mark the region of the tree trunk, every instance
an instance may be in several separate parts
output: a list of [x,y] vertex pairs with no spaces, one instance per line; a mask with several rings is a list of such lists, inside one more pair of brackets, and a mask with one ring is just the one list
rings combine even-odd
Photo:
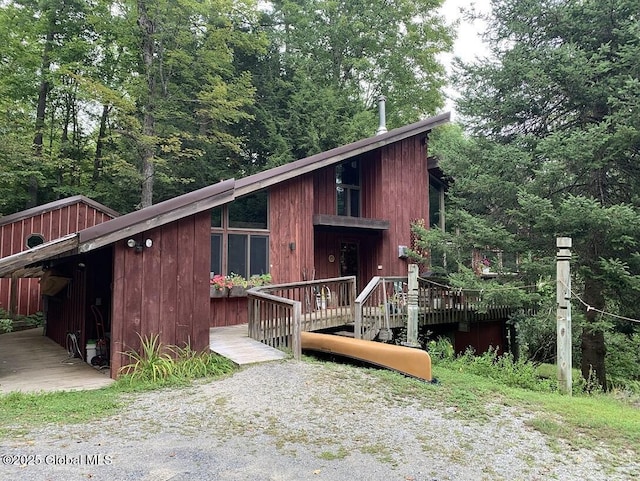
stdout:
[[92,179],[94,183],[98,181],[102,173],[103,163],[103,156],[104,140],[106,136],[106,131],[108,118],[110,111],[110,107],[105,104],[102,111],[100,122],[98,137],[96,143],[96,147],[94,159]]
[[[582,354],[581,365],[581,370],[582,374],[585,379],[595,378],[600,385],[606,389],[606,380],[605,359],[606,349],[604,337],[604,333],[596,324],[599,314],[597,311],[590,309],[586,313],[586,324],[583,328],[581,338],[581,350]],[[600,282],[591,275],[586,277],[585,281],[584,300],[589,306],[602,311],[605,303]]]
[[[55,22],[52,18],[46,38],[43,50],[41,69],[41,78],[38,95],[33,145],[34,155],[37,161],[42,157],[43,133],[45,121],[48,92],[52,89],[48,78],[51,62],[50,57],[50,53],[54,35]],[[38,181],[35,176],[31,176],[29,180],[29,186],[28,190],[29,196],[25,207],[30,208],[38,205]]]
[[154,115],[156,91],[156,84],[154,68],[154,58],[156,51],[154,37],[155,25],[148,15],[146,1],[138,0],[138,24],[142,33],[142,53],[144,69],[147,79],[147,95],[143,107],[142,141],[143,145],[141,149],[142,156],[141,161],[142,182],[141,205],[142,209],[153,204],[154,169],[155,135],[155,120]]

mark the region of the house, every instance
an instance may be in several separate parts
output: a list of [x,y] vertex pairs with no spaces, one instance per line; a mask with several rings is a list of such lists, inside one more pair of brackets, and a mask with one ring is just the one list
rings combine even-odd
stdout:
[[104,325],[110,339],[111,376],[115,377],[126,359],[122,352],[139,345],[138,335],[159,334],[163,344],[181,344],[187,342],[198,351],[208,347],[210,326],[228,322],[242,322],[240,306],[235,314],[210,299],[209,280],[212,273],[234,273],[247,276],[269,272],[275,283],[350,275],[357,276],[360,289],[375,275],[406,275],[405,249],[411,242],[410,222],[429,217],[429,175],[427,157],[428,133],[434,128],[449,121],[447,113],[237,180],[227,180],[42,244],[29,250],[0,259],[0,276],[43,275],[66,286],[59,292],[47,297],[46,334],[63,346],[69,333],[75,333],[82,352],[88,339],[95,339]]
[[[112,219],[120,215],[113,210],[84,196],[79,195],[52,202],[0,218],[0,258],[28,250],[36,246]],[[10,279],[0,279],[0,307],[11,315],[30,315],[43,310],[42,299],[38,279],[14,277]]]

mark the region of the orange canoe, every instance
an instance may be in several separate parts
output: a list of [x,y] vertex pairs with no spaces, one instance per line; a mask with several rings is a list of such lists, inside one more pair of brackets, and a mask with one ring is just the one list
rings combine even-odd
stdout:
[[367,362],[374,365],[394,370],[412,377],[427,381],[432,381],[431,364],[431,358],[427,352],[419,349],[402,346],[327,334],[323,334],[303,331],[301,335],[301,345],[302,349],[310,350],[339,355]]

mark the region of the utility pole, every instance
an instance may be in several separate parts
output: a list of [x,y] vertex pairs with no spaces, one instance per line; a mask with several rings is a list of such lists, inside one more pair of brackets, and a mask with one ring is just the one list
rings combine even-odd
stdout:
[[571,283],[570,266],[572,239],[567,237],[560,237],[556,239],[557,253],[556,259],[557,263],[557,367],[558,385],[560,390],[568,395],[572,395],[572,341],[571,318],[571,306],[570,302],[571,294]]

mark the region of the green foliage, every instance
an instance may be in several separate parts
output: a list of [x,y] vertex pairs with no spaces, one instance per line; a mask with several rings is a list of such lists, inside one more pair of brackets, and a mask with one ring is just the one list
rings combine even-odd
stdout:
[[626,389],[640,394],[640,333],[624,334],[619,332],[611,331],[606,333],[605,337],[607,350],[606,364],[608,375],[608,388],[613,389]]
[[12,319],[4,318],[0,318],[0,333],[3,332],[11,332],[13,329],[13,321]]
[[229,360],[210,352],[198,352],[193,350],[189,344],[181,347],[171,345],[167,347],[161,343],[157,334],[142,337],[139,333],[140,351],[131,350],[124,353],[131,362],[120,369],[120,383],[130,385],[142,384],[163,385],[181,384],[202,377],[219,376],[230,372],[235,368]]
[[[494,2],[487,34],[494,59],[461,65],[456,76],[463,93],[457,108],[466,122],[466,130],[450,129],[432,144],[441,158],[440,166],[455,182],[451,183],[449,220],[452,230],[468,224],[478,228],[478,220],[493,227],[486,245],[491,247],[504,240],[527,261],[520,270],[530,283],[540,276],[552,275],[556,236],[572,237],[573,290],[588,306],[631,318],[640,319],[638,280],[640,273],[638,238],[640,234],[640,171],[636,160],[640,131],[637,110],[639,89],[637,65],[640,40],[634,16],[638,3],[629,0],[570,2],[515,2],[503,0]],[[604,329],[599,313],[579,307],[584,313],[581,363],[584,378],[594,369],[601,384],[606,385]]]

